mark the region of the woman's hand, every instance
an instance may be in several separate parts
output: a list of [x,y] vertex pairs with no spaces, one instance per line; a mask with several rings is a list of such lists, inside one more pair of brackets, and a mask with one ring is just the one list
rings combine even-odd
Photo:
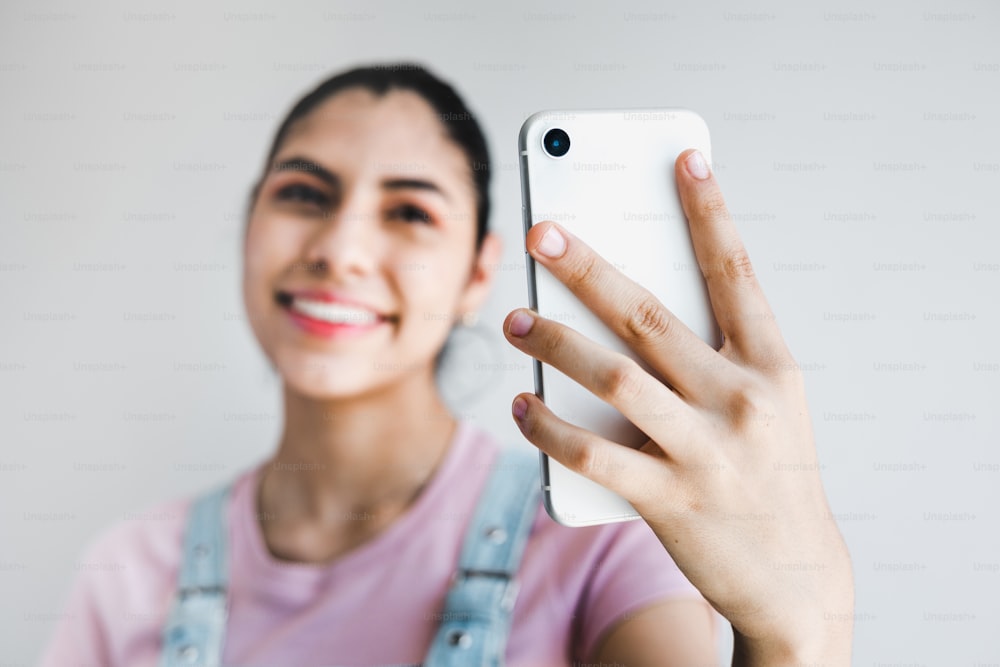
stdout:
[[853,580],[849,553],[829,509],[822,485],[801,372],[785,344],[715,180],[695,150],[681,153],[675,166],[678,187],[700,265],[724,340],[718,352],[699,338],[646,290],[627,278],[578,239],[550,222],[534,225],[525,243],[533,258],[551,272],[674,388],[668,387],[628,357],[598,345],[569,328],[524,309],[513,311],[503,323],[506,336],[515,347],[565,373],[630,418],[651,439],[637,450],[604,439],[558,418],[532,393],[518,395],[512,409],[523,435],[552,458],[625,497],[649,524],[680,569],[735,629],[734,664],[849,664],[853,623]]

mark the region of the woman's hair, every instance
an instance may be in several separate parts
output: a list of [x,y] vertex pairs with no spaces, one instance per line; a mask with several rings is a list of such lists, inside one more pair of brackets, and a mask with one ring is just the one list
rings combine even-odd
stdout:
[[490,161],[485,137],[479,124],[462,99],[452,87],[421,65],[407,62],[398,62],[357,67],[334,75],[321,83],[297,102],[282,122],[274,138],[265,163],[265,172],[253,188],[248,206],[248,214],[255,201],[266,172],[294,124],[306,116],[323,102],[342,91],[361,88],[381,97],[391,90],[411,91],[421,96],[434,109],[448,136],[466,154],[476,192],[476,236],[475,249],[478,251],[487,232],[490,209],[489,183],[490,177]]

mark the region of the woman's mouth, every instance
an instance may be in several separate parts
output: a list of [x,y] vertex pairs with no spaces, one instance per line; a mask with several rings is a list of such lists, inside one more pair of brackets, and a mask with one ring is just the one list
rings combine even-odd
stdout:
[[335,338],[350,337],[367,333],[389,322],[395,321],[395,317],[382,315],[374,310],[354,304],[328,300],[328,298],[313,298],[279,290],[275,296],[275,300],[287,313],[294,324],[307,333],[326,338]]

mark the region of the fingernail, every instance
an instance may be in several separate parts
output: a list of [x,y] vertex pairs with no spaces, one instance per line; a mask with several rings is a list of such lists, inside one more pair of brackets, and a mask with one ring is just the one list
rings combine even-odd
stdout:
[[518,311],[511,320],[509,327],[510,333],[515,336],[521,337],[527,334],[533,326],[534,318],[524,311]]
[[564,237],[554,226],[550,226],[543,236],[536,248],[538,252],[547,257],[555,259],[562,255],[566,247],[566,242]]
[[688,172],[695,178],[699,180],[706,180],[709,176],[709,169],[706,161],[701,152],[697,150],[689,155],[685,162]]
[[526,400],[521,397],[517,397],[514,401],[512,407],[512,411],[515,417],[519,420],[523,419],[527,411],[528,406]]

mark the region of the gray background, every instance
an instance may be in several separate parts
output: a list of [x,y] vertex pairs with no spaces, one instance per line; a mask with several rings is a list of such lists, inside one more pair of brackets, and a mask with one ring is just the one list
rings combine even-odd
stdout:
[[[700,112],[711,127],[716,171],[786,338],[805,373],[825,485],[853,555],[857,585],[855,665],[973,665],[1000,662],[1000,559],[996,398],[1000,373],[997,334],[1000,57],[998,6],[988,2],[802,3],[490,3],[321,2],[294,0],[275,4],[6,2],[0,12],[0,300],[0,425],[0,665],[31,664],[52,626],[88,538],[127,514],[230,477],[273,450],[280,425],[279,389],[245,322],[239,289],[241,208],[280,117],[298,96],[331,72],[354,63],[416,58],[456,84],[486,124],[496,164],[494,225],[507,240],[499,284],[481,319],[492,331],[492,347],[460,346],[452,398],[461,414],[526,447],[508,414],[512,395],[532,387],[528,361],[504,342],[498,328],[506,312],[526,302],[515,144],[520,122],[537,108],[680,105]],[[469,384],[486,382],[494,389],[476,395]],[[508,364],[487,374],[484,364]]]

